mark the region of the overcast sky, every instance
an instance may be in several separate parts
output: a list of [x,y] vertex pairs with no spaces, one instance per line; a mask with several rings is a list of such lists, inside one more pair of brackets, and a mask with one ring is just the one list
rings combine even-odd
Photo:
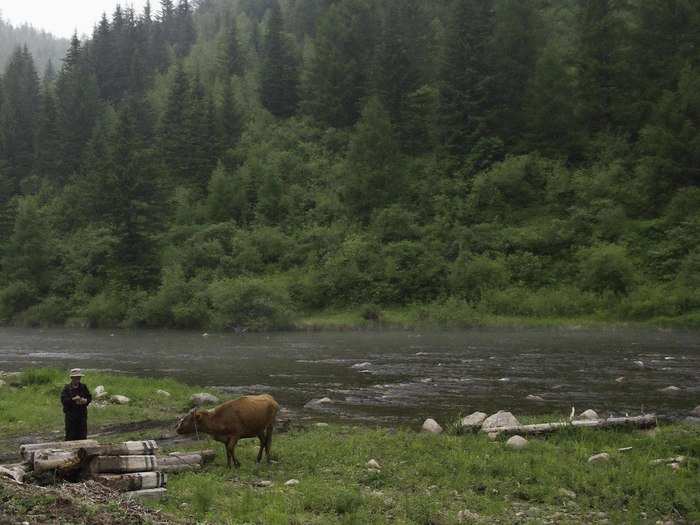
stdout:
[[[111,14],[118,3],[124,6],[133,6],[139,14],[147,0],[4,0],[0,0],[0,11],[3,19],[8,20],[14,25],[20,25],[26,22],[38,29],[42,29],[61,37],[70,37],[76,29],[79,35],[86,34],[90,35],[94,26],[99,20],[103,12]],[[150,0],[155,12],[159,3],[157,0]]]

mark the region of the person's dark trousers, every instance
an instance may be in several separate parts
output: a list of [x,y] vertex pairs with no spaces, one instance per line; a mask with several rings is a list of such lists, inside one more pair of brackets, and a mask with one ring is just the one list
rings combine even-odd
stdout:
[[65,441],[84,440],[87,436],[87,417],[80,414],[65,414]]

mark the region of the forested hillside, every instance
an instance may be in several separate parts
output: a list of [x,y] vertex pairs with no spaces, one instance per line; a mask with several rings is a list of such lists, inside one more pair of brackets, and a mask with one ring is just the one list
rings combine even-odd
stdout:
[[372,319],[393,308],[411,308],[419,321],[449,322],[495,316],[628,320],[673,319],[690,325],[700,321],[700,3],[689,0],[220,0],[164,0],[140,13],[118,7],[100,21],[90,41],[73,40],[55,76],[39,81],[35,58],[17,48],[3,74],[0,113],[0,317],[4,322],[183,327],[282,327],[305,315],[354,310]]
[[26,45],[34,60],[36,68],[40,75],[44,74],[47,67],[54,68],[60,65],[68,43],[65,39],[57,38],[46,32],[37,30],[26,24],[15,28],[8,22],[2,19],[2,12],[0,9],[0,68],[4,69],[9,61],[15,47]]

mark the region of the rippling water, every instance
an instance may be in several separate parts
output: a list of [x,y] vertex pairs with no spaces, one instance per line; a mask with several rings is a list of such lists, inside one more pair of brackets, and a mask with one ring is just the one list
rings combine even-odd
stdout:
[[[645,410],[665,414],[681,413],[700,404],[700,333],[680,330],[593,329],[485,329],[457,332],[356,332],[201,335],[197,333],[169,331],[97,331],[0,329],[0,370],[18,370],[28,366],[82,367],[151,376],[171,377],[195,384],[220,387],[231,397],[248,392],[270,392],[284,405],[310,417],[353,419],[379,422],[416,422],[427,416],[446,417],[479,410],[487,412],[508,408],[518,414],[568,412],[571,406],[621,413]],[[312,409],[301,408],[311,399],[328,396],[335,402]],[[682,391],[669,395],[659,390],[672,384]],[[527,395],[541,396],[545,401],[528,401]]]

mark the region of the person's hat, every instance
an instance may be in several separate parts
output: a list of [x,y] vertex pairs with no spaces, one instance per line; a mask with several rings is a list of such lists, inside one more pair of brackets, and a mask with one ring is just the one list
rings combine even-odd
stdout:
[[78,368],[71,369],[70,376],[71,378],[76,377],[81,377],[84,375],[83,374],[82,370]]

